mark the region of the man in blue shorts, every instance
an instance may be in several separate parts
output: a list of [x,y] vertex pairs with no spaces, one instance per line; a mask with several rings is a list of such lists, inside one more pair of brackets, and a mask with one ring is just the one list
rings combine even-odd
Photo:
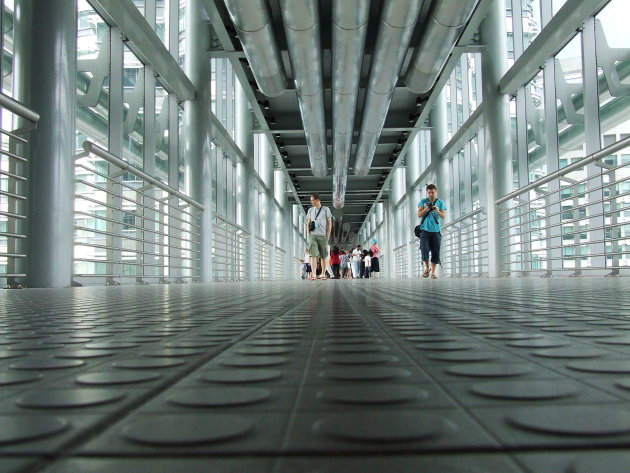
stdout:
[[[445,218],[446,204],[437,198],[437,185],[430,184],[426,186],[427,198],[422,199],[418,205],[418,217],[421,218],[420,247],[424,268],[423,277],[426,278],[430,276],[435,280],[437,277],[436,268],[440,263],[441,229],[440,225],[441,219]],[[429,266],[429,252],[431,255],[431,269]]]

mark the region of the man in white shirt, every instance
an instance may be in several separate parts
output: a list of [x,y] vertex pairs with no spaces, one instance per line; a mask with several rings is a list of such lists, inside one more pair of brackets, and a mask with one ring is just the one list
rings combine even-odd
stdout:
[[352,252],[352,272],[353,278],[359,278],[360,276],[360,265],[362,253],[362,249],[361,245],[358,245]]
[[322,206],[318,193],[312,193],[310,200],[312,206],[307,213],[307,242],[311,260],[311,266],[313,269],[310,279],[316,279],[317,258],[321,260],[321,269],[322,267],[321,278],[323,280],[327,279],[327,267],[328,243],[332,227],[332,214],[329,208]]

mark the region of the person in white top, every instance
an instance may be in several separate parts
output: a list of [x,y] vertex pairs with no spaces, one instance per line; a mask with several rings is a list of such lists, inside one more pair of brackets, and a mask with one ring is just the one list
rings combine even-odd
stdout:
[[359,244],[352,252],[352,272],[353,278],[359,278],[360,276],[360,265],[362,252],[362,248]]
[[371,255],[371,251],[364,256],[364,263],[365,267],[364,274],[364,278],[368,278],[370,277],[371,269],[371,259],[372,259]]
[[310,279],[316,279],[317,263],[318,258],[321,262],[321,280],[327,279],[327,269],[328,243],[332,227],[332,213],[329,208],[321,205],[320,196],[316,193],[312,193],[310,199],[312,206],[307,213],[307,219],[306,223],[308,248],[310,255],[312,271]]

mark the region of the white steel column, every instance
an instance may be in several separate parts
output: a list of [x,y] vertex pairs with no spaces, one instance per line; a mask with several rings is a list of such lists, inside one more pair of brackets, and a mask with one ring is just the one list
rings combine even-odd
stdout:
[[188,185],[189,195],[203,205],[205,209],[201,221],[201,241],[200,250],[201,282],[212,282],[212,197],[211,178],[212,174],[210,100],[210,61],[208,55],[210,33],[208,22],[204,19],[202,0],[188,0],[186,12],[186,51],[184,71],[196,88],[195,99],[184,103],[184,124],[183,129],[185,169],[185,179]]
[[510,192],[511,184],[511,139],[509,105],[509,96],[500,94],[498,85],[507,69],[506,51],[505,0],[496,0],[490,7],[481,27],[481,35],[485,48],[482,54],[485,153],[481,153],[479,168],[484,179],[480,179],[480,186],[484,186],[486,201],[481,204],[487,208],[489,258],[489,277],[500,277],[502,268],[501,251],[500,214],[494,204],[496,199]]
[[71,285],[73,240],[73,218],[72,201],[74,185],[73,180],[73,168],[76,92],[76,2],[51,2],[47,0],[33,0],[32,5],[32,29],[30,47],[29,87],[25,87],[26,105],[41,115],[37,129],[31,132],[31,161],[29,167],[29,248],[27,268],[27,285],[33,287],[67,287]]

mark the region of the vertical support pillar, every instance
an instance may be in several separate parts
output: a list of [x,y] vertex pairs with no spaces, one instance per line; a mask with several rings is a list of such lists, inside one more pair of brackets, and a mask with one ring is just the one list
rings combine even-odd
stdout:
[[[456,206],[456,202],[450,202],[450,189],[449,162],[442,157],[441,153],[448,140],[447,133],[447,103],[444,89],[440,94],[435,102],[429,118],[431,127],[430,146],[430,164],[435,181],[433,182],[438,188],[438,197],[446,203],[447,211],[447,220],[453,218],[453,210]],[[442,260],[451,262],[450,268],[446,268],[450,270],[450,277],[454,272],[453,262],[457,260],[456,255],[446,255],[442,250],[441,255]],[[426,196],[425,185],[418,189],[418,201]],[[417,216],[417,201],[416,203],[416,217],[415,222],[419,223]],[[418,261],[418,267],[422,269],[422,262]],[[421,252],[418,250],[418,258],[421,259]],[[451,252],[454,245],[450,245]]]
[[[584,98],[584,115],[586,139],[586,156],[598,151],[602,148],[599,106],[599,93],[596,42],[596,21],[594,17],[590,17],[585,21],[582,39],[583,43]],[[606,260],[606,236],[605,232],[606,220],[604,213],[604,178],[601,173],[601,169],[594,162],[587,166],[588,184],[588,202],[601,202],[597,204],[591,204],[587,209],[589,218],[588,222],[590,239],[594,241],[587,252],[601,256],[591,257],[590,267],[603,268],[610,264],[619,265],[618,256],[614,256],[610,262]],[[608,275],[615,276],[619,274],[619,268],[612,268]],[[615,175],[620,175],[616,172],[609,175],[610,180],[615,180]],[[612,229],[610,237],[614,238],[621,235],[616,235]],[[601,217],[591,217],[600,213]],[[615,241],[612,250],[617,245]]]
[[72,278],[73,220],[72,202],[73,192],[73,168],[76,92],[76,2],[51,2],[47,0],[32,0],[32,29],[38,34],[31,34],[29,88],[25,93],[26,105],[41,115],[37,130],[31,133],[31,162],[29,168],[29,232],[28,285],[32,287],[70,287]]
[[482,40],[486,47],[483,53],[482,62],[484,114],[485,152],[480,157],[481,176],[486,176],[482,185],[485,192],[485,205],[487,209],[489,260],[489,277],[499,277],[503,268],[501,252],[500,211],[494,204],[497,198],[509,193],[511,184],[511,141],[509,103],[509,97],[499,93],[498,84],[507,69],[506,51],[505,0],[496,0],[490,7],[481,27]]
[[200,263],[200,281],[206,283],[212,281],[212,216],[211,161],[210,74],[210,61],[208,54],[210,36],[208,22],[204,19],[202,2],[198,0],[188,0],[185,23],[186,33],[186,54],[184,64],[184,71],[195,87],[196,92],[194,100],[188,101],[184,104],[184,137],[185,178],[190,196],[205,207],[201,220],[199,253]]

